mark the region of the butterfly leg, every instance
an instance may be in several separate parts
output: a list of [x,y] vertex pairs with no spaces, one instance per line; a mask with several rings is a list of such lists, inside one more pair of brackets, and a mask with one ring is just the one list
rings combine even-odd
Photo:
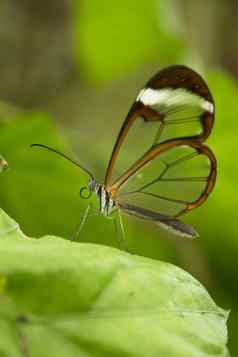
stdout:
[[124,250],[131,253],[129,250],[126,239],[125,234],[125,232],[122,218],[121,214],[119,210],[117,210],[117,216],[110,217],[112,218],[115,230],[116,238],[120,249]]
[[83,214],[81,215],[80,222],[76,228],[74,235],[72,236],[70,240],[72,241],[76,241],[80,240],[78,238],[82,230],[87,219],[89,215],[90,209],[92,208],[90,203],[86,208]]

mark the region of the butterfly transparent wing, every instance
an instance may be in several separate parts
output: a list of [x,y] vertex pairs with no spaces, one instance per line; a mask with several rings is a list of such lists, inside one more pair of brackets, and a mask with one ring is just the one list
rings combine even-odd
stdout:
[[136,205],[172,216],[177,216],[200,205],[205,200],[215,184],[216,174],[216,163],[215,158],[210,149],[203,145],[194,145],[193,146],[185,145],[179,145],[166,151],[149,162],[140,170],[136,174],[131,176],[121,187],[117,195],[117,200],[122,203],[126,203]]
[[202,142],[207,138],[211,131],[214,119],[214,103],[210,92],[204,80],[194,71],[184,66],[173,66],[159,72],[146,84],[145,88],[141,90],[135,102],[129,112],[123,124],[113,149],[110,161],[107,168],[105,180],[105,186],[109,189],[113,182],[115,182],[117,175],[121,175],[134,162],[153,146],[164,141],[179,138],[187,138],[196,139]]
[[167,214],[174,215],[187,211],[200,205],[207,197],[215,183],[216,169],[215,157],[209,149],[202,144],[211,132],[214,119],[214,102],[206,84],[200,76],[189,68],[182,66],[172,66],[160,72],[148,82],[146,86],[139,94],[124,122],[114,147],[105,178],[105,187],[115,200],[120,200],[128,199],[141,206],[142,200],[145,207],[160,209],[162,205]]

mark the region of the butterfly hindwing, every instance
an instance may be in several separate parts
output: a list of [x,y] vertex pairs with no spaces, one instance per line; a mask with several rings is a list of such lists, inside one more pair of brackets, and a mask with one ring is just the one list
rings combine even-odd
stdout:
[[[129,203],[172,216],[178,216],[192,209],[201,205],[206,199],[212,190],[215,183],[216,175],[216,160],[211,150],[206,146],[197,142],[182,140],[183,141],[172,141],[156,146],[146,153],[145,157],[138,161],[127,171],[127,175],[123,174],[110,189],[117,191],[117,200],[121,203]],[[142,164],[146,161],[145,165]]]
[[186,224],[175,218],[167,216],[163,214],[157,213],[153,211],[149,210],[136,206],[128,204],[120,204],[119,207],[121,209],[128,214],[145,220],[152,221],[156,223],[167,230],[181,236],[190,238],[194,238],[198,236],[198,233],[190,226]]

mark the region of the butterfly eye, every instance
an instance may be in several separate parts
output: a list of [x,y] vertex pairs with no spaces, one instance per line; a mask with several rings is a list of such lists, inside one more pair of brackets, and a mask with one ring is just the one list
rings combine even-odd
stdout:
[[86,186],[85,186],[81,188],[80,191],[80,197],[83,199],[89,199],[91,197],[92,193],[92,191]]

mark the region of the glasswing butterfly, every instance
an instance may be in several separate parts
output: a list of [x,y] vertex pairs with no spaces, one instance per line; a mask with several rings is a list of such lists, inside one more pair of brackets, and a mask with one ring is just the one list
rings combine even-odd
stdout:
[[[179,217],[201,205],[208,197],[214,187],[216,179],[216,159],[210,148],[203,143],[211,133],[214,122],[215,107],[213,98],[207,85],[200,75],[193,70],[183,65],[174,65],[160,71],[148,81],[137,97],[123,123],[112,151],[103,183],[98,183],[87,169],[57,150],[42,144],[34,144],[30,146],[40,146],[56,153],[77,165],[89,176],[88,186],[81,189],[81,197],[88,198],[93,192],[97,195],[99,203],[99,211],[107,217],[117,210],[122,224],[120,211],[142,219],[152,221],[177,234],[187,237],[197,237],[197,233],[192,227],[180,221]],[[116,167],[124,147],[125,155],[131,159],[131,163],[124,161],[124,169],[118,171],[118,176],[113,177],[116,171]],[[140,153],[132,159],[129,152],[131,140],[137,139]],[[138,123],[140,128],[140,134],[131,134]],[[81,229],[89,211],[88,207],[81,221]],[[89,190],[86,197],[84,190]]]

